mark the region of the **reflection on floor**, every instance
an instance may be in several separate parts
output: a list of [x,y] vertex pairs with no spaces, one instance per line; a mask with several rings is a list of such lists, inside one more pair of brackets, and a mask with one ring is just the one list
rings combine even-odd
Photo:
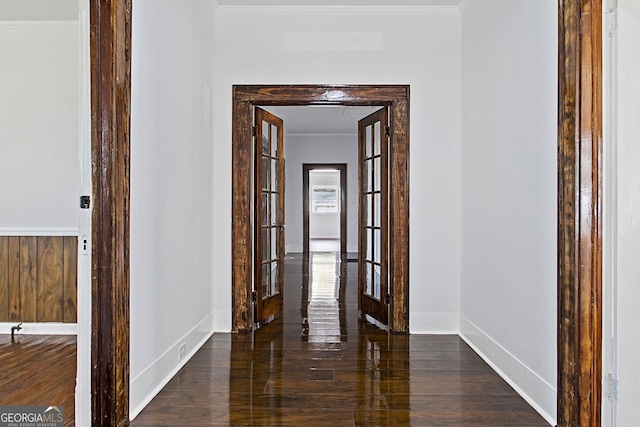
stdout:
[[254,426],[445,426],[548,426],[546,422],[493,371],[457,336],[415,336],[391,334],[361,319],[357,309],[357,263],[337,263],[336,254],[312,254],[307,260],[300,255],[288,257],[286,265],[285,308],[281,316],[253,334],[215,334],[193,358],[133,422],[131,426],[211,426],[215,425]]
[[310,273],[308,289],[308,302],[300,303],[307,306],[307,319],[302,319],[304,325],[306,320],[306,327],[303,331],[309,343],[319,343],[318,349],[330,343],[340,343],[341,333],[339,322],[336,321],[340,315],[339,304],[339,255],[335,252],[324,253],[317,252],[310,254]]
[[64,426],[75,426],[76,336],[58,336],[24,335],[17,334],[13,343],[10,335],[0,335],[0,406],[56,406],[64,408]]

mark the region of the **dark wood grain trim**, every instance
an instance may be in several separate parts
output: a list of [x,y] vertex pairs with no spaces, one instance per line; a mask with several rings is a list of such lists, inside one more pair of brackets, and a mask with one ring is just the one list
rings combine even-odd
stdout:
[[391,279],[391,292],[390,323],[393,331],[408,331],[409,327],[409,256],[409,122],[409,88],[407,88],[407,98],[397,100],[391,105],[390,112],[391,133],[390,138],[389,163],[389,228],[389,272]]
[[129,143],[131,84],[131,0],[90,0],[91,97],[93,184],[92,246],[92,426],[117,426],[128,425],[129,419],[129,189],[130,149]]
[[347,221],[348,207],[348,188],[347,177],[348,175],[347,164],[342,164],[340,165],[336,165],[336,169],[340,170],[340,185],[341,189],[340,198],[341,205],[340,226],[340,249],[342,258],[346,258],[347,252],[347,233],[348,225]]
[[252,186],[252,142],[253,106],[250,102],[237,100],[234,89],[232,148],[232,174],[233,178],[232,185],[233,214],[232,229],[232,305],[233,309],[232,326],[232,332],[250,331],[252,323],[251,301],[252,271],[253,260],[251,208]]
[[601,409],[602,289],[601,162],[602,138],[602,0],[559,0],[559,79],[558,144],[558,426],[599,426]]
[[309,206],[309,172],[313,170],[320,170],[335,169],[339,171],[340,175],[340,185],[341,189],[340,198],[341,207],[340,216],[340,232],[341,252],[342,256],[346,256],[347,241],[347,163],[303,163],[303,253],[308,254],[309,250],[310,223]]
[[403,85],[333,85],[329,86],[321,85],[248,85],[246,86],[234,86],[234,100],[239,101],[245,101],[257,105],[347,105],[351,104],[362,105],[385,105],[400,99],[408,99],[409,86]]
[[391,165],[390,192],[392,196],[389,215],[396,218],[392,224],[392,232],[398,230],[401,234],[391,239],[391,254],[390,267],[392,288],[390,330],[397,332],[408,332],[409,323],[408,316],[409,218],[409,195],[408,170],[403,172],[398,168],[408,167],[409,141],[409,85],[248,85],[244,86],[236,85],[233,89],[233,114],[232,147],[233,162],[232,241],[232,328],[234,332],[251,330],[250,299],[252,279],[251,257],[252,247],[250,202],[252,197],[251,178],[252,167],[250,153],[253,106],[260,105],[371,105],[389,106],[393,126],[400,126],[398,130],[392,132],[390,146]]
[[310,207],[309,198],[309,186],[310,178],[309,173],[311,169],[307,164],[303,164],[303,205],[302,209],[303,215],[303,254],[309,254],[309,246],[310,224],[310,218],[309,211]]

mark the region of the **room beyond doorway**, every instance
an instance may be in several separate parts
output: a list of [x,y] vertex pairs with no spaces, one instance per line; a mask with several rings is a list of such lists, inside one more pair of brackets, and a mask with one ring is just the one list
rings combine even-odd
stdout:
[[356,210],[358,206],[348,207],[347,200],[347,163],[331,164],[310,164],[304,163],[303,171],[303,253],[319,250],[329,250],[347,254],[347,215],[349,207]]

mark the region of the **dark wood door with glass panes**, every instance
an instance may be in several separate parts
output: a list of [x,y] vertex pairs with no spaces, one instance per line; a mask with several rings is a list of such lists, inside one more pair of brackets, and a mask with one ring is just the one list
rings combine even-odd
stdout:
[[359,278],[359,308],[363,314],[369,315],[384,324],[388,324],[388,181],[387,173],[388,157],[388,115],[387,108],[383,108],[359,121],[358,127],[359,147],[359,262],[358,266]]
[[284,180],[283,120],[266,111],[256,107],[255,114],[255,206],[255,251],[254,322],[259,324],[269,320],[282,311],[283,304],[284,246]]

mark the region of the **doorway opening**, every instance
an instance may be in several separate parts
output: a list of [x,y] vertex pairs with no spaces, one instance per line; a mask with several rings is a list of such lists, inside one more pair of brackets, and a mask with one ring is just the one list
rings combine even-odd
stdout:
[[303,253],[308,254],[312,252],[340,252],[342,257],[346,256],[347,250],[347,163],[333,164],[305,164],[303,166]]
[[339,106],[377,105],[387,107],[390,113],[389,158],[389,229],[391,230],[388,249],[390,290],[388,299],[389,305],[389,328],[395,332],[408,332],[408,286],[409,232],[408,228],[409,196],[408,186],[409,118],[409,87],[405,85],[361,86],[328,86],[306,85],[302,86],[233,86],[233,133],[232,150],[234,162],[232,171],[233,179],[232,213],[234,219],[232,228],[232,328],[234,332],[252,330],[252,285],[255,279],[252,259],[254,244],[252,213],[252,196],[254,192],[252,177],[254,172],[252,159],[254,110],[258,106],[332,105]]
[[[562,196],[558,209],[559,254],[558,285],[559,328],[558,341],[558,403],[559,425],[587,425],[600,420],[601,372],[601,301],[599,297],[603,281],[598,267],[602,254],[600,221],[594,220],[594,211],[600,214],[599,202],[602,192],[600,154],[602,138],[601,107],[601,81],[602,3],[598,1],[559,0],[559,106],[558,144],[563,150],[559,157],[559,192]],[[91,1],[92,39],[91,49],[92,99],[92,149],[97,165],[93,168],[94,196],[92,247],[95,254],[92,266],[93,295],[103,297],[93,299],[92,345],[93,361],[92,377],[93,419],[95,425],[112,425],[127,419],[129,395],[128,264],[129,172],[130,64],[131,2],[105,2]],[[238,86],[233,89],[233,161],[246,158],[233,166],[233,206],[234,220],[232,228],[232,330],[249,330],[250,295],[246,281],[251,279],[251,232],[249,192],[251,188],[246,159],[251,139],[250,117],[255,103],[279,102],[283,105],[310,105],[316,103],[347,105],[351,102],[366,105],[385,103],[392,106],[392,122],[405,127],[397,128],[392,163],[401,175],[390,180],[402,192],[394,200],[408,195],[408,86]],[[397,267],[393,270],[394,290],[408,291],[408,198],[399,202],[392,233],[395,239],[391,252]],[[407,294],[392,296],[394,330],[408,330]],[[595,293],[593,298],[580,290],[584,287]]]

